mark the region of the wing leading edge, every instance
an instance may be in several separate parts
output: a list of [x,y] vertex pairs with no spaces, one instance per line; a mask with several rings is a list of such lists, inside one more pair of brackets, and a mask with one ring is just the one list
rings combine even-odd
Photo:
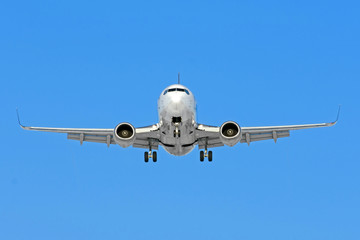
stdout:
[[[240,143],[245,143],[250,144],[250,142],[272,139],[276,142],[278,138],[289,137],[290,135],[290,131],[295,130],[334,126],[337,122],[339,118],[340,110],[340,105],[339,107],[337,117],[334,122],[326,123],[312,124],[294,125],[272,126],[248,127],[241,127],[241,134]],[[223,146],[223,144],[220,138],[220,127],[208,126],[202,124],[198,126],[197,131],[198,145],[200,149],[204,149],[206,145],[209,148]]]
[[[18,109],[17,112],[18,122],[22,129],[36,131],[63,133],[67,133],[67,139],[76,140],[80,141],[80,145],[85,141],[90,142],[105,143],[108,147],[112,144],[116,144],[114,137],[114,128],[107,129],[99,128],[62,128],[40,127],[35,127],[25,126],[21,124],[18,112]],[[150,145],[154,149],[158,149],[158,129],[157,125],[153,125],[148,127],[135,128],[136,133],[136,137],[132,147],[141,148],[149,148]]]

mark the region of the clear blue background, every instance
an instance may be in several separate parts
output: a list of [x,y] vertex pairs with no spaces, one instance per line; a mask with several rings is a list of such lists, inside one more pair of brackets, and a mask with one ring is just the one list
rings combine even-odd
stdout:
[[[359,63],[360,22],[358,1],[307,1],[40,1],[3,1],[0,6],[0,102],[1,106],[0,171],[0,239],[283,239],[360,239],[359,114]],[[335,127],[291,132],[291,138],[253,143],[214,149],[214,162],[200,163],[198,149],[183,157],[175,157],[160,149],[157,164],[143,162],[143,150],[91,143],[80,146],[79,142],[67,140],[65,134],[22,131],[17,124],[15,109],[19,107],[23,124],[36,126],[112,128],[121,121],[128,121],[137,127],[157,123],[157,98],[164,87],[177,82],[177,72],[181,72],[182,83],[192,90],[198,102],[198,121],[218,126],[227,120],[234,120],[243,126],[254,126],[326,122],[335,120],[338,103],[343,105],[340,121]]]

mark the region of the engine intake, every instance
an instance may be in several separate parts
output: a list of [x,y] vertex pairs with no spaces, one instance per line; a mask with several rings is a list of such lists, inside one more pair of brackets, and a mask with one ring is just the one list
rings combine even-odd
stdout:
[[121,123],[117,125],[114,130],[114,139],[116,143],[122,147],[128,147],[132,145],[134,143],[135,139],[135,128],[129,123]]
[[237,144],[240,141],[241,137],[241,130],[240,126],[236,123],[232,121],[228,121],[223,124],[222,125],[220,128],[220,138],[224,145],[233,146]]

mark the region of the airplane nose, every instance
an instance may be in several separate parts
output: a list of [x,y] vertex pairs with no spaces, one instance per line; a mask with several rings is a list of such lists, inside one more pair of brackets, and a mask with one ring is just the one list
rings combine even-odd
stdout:
[[181,96],[180,96],[177,94],[171,98],[171,100],[169,106],[170,112],[171,110],[172,115],[176,116],[181,114],[182,111],[184,106]]
[[179,94],[175,94],[172,98],[171,100],[173,101],[171,102],[177,104],[181,102],[182,100],[181,96]]

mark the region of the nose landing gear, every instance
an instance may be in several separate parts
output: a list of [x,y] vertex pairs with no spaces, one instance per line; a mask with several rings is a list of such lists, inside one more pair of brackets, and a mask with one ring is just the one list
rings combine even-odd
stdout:
[[175,127],[173,135],[174,135],[174,138],[178,137],[179,139],[180,137],[180,132],[179,128],[181,124],[182,118],[180,117],[172,117],[172,122]]
[[176,129],[174,131],[174,138],[178,137],[179,139],[180,137],[180,131],[177,126]]

